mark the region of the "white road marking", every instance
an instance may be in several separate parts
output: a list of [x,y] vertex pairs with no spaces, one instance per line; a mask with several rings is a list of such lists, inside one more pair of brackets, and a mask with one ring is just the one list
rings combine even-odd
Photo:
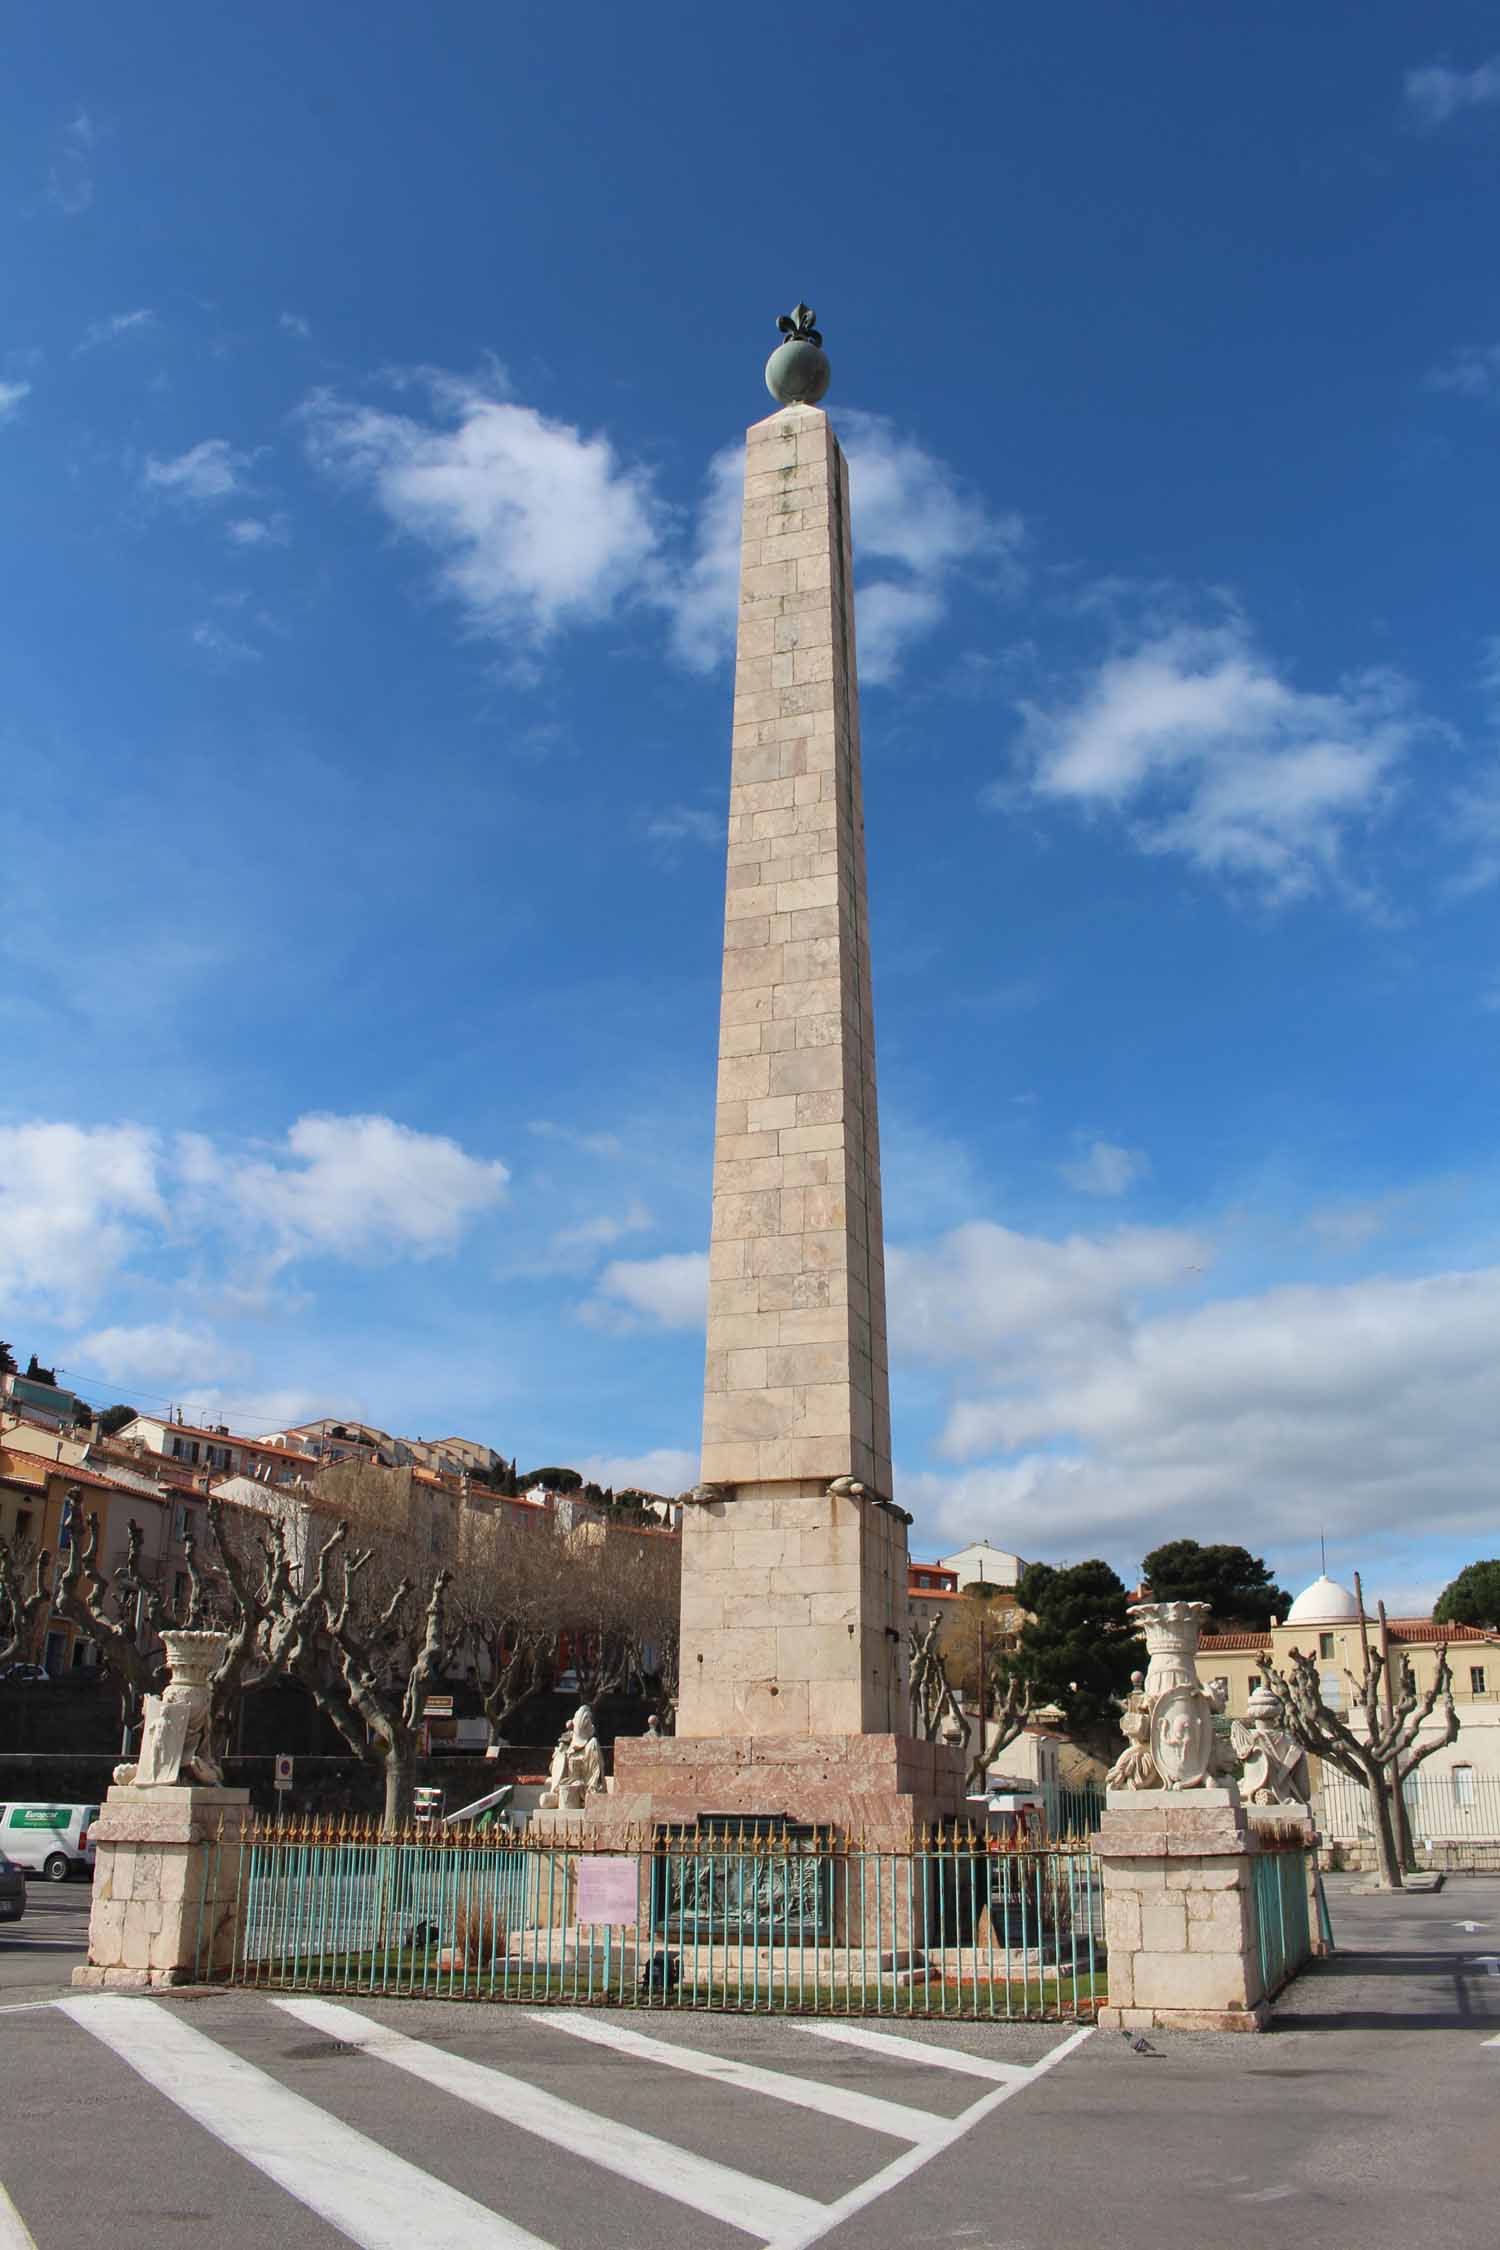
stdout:
[[0,2005],[0,2015],[23,2012],[33,2012],[50,2008],[58,2004],[56,1998],[28,2003],[8,2004]]
[[433,2087],[485,2111],[506,2124],[568,2150],[573,2159],[587,2161],[762,2239],[800,2238],[823,2217],[827,2206],[768,2181],[740,2172],[553,2095],[523,2079],[416,2040],[340,2004],[311,1999],[277,1999],[273,2005],[331,2036],[354,2044]]
[[921,2142],[948,2120],[917,2108],[694,2049],[636,2032],[602,2016],[552,2010],[534,2012],[530,2020],[652,2063],[687,2072],[743,2092],[758,2094],[912,2143]]
[[550,2245],[388,2150],[199,2032],[152,2000],[101,1996],[63,1999],[58,2007],[211,2134],[364,2250],[552,2250]]
[[993,2061],[958,2050],[870,2029],[843,2021],[824,2023],[799,2022],[796,2028],[816,2036],[869,2049],[921,2065],[929,2065],[993,2082],[1022,2083],[1032,2074],[1027,2066]]
[[1456,1922],[1454,1926],[1467,1933],[1472,1934],[1489,1927],[1489,1923],[1470,1920]]
[[771,2239],[764,2250],[804,2250],[916,2173],[936,2155],[955,2144],[990,2113],[1056,2065],[1093,2034],[1094,2025],[1087,2025],[1074,2032],[1011,2083],[999,2085],[949,2122],[927,2142],[908,2151],[826,2209],[823,2218],[803,2231]]
[[35,2240],[2,2183],[0,2183],[0,2250],[37,2250]]
[[1483,2047],[1500,2049],[1500,2035],[1497,2035],[1481,2043]]

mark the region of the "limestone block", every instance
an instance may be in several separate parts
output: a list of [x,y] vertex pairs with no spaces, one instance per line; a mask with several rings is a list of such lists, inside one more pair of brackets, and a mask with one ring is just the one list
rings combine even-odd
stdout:
[[1261,1997],[1257,1971],[1254,1991],[1247,1980],[1247,1964],[1236,1954],[1180,1951],[1169,1953],[1140,1952],[1133,1959],[1134,2004],[1156,2010],[1230,2011],[1249,2007]]
[[1139,1908],[1141,1923],[1141,1949],[1147,1953],[1180,1953],[1187,1948],[1187,1924],[1184,1903],[1181,1899],[1161,1897],[1155,1898],[1146,1895],[1141,1898]]

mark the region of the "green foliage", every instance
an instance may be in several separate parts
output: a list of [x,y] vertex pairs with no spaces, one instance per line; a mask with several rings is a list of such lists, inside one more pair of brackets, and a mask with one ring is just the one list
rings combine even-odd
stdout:
[[1440,1623],[1468,1625],[1495,1629],[1500,1627],[1500,1559],[1477,1560],[1466,1566],[1444,1590],[1434,1608],[1434,1619]]
[[111,1437],[135,1418],[137,1410],[126,1404],[115,1404],[104,1410],[100,1416],[98,1426],[102,1436]]
[[1019,1677],[1031,1685],[1033,1704],[1055,1703],[1065,1712],[1072,1734],[1113,1754],[1119,1748],[1117,1707],[1141,1658],[1141,1644],[1126,1615],[1126,1590],[1116,1573],[1101,1559],[1059,1568],[1035,1562],[1022,1569],[1015,1600],[1029,1615],[1016,1653],[1004,1661],[1003,1675]]
[[1268,1626],[1272,1617],[1285,1617],[1292,1598],[1272,1580],[1264,1560],[1252,1556],[1243,1546],[1228,1544],[1203,1545],[1193,1539],[1180,1539],[1162,1544],[1145,1557],[1142,1570],[1154,1598],[1159,1600],[1204,1601],[1211,1605],[1213,1629],[1256,1629]]
[[519,1480],[518,1489],[522,1494],[540,1486],[564,1494],[576,1493],[583,1487],[583,1479],[579,1472],[572,1469],[558,1466],[547,1466],[532,1470]]
[[8,1342],[0,1341],[0,1376],[18,1373],[18,1366],[12,1348]]
[[26,1372],[26,1379],[50,1386],[56,1387],[56,1369],[42,1366],[34,1352],[30,1357]]

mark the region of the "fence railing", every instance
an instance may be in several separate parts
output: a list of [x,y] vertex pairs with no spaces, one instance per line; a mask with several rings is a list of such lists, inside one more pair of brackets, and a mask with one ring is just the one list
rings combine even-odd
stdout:
[[[1414,1843],[1500,1842],[1500,1775],[1476,1773],[1469,1769],[1433,1775],[1420,1768],[1402,1786]],[[1373,1837],[1375,1827],[1369,1793],[1350,1776],[1325,1764],[1316,1809],[1320,1829],[1328,1842],[1363,1842]]]
[[[1104,1995],[1103,1890],[1099,1865],[1085,1847],[999,1849],[974,1830],[936,1834],[908,1852],[869,1850],[827,1839],[692,1833],[656,1836],[625,1852],[570,1838],[390,1836],[313,1824],[254,1830],[219,1852],[238,1851],[238,1926],[230,1981],[279,1988],[691,2009],[1054,2018],[1092,2015]],[[214,1932],[200,1931],[200,1966],[214,1958]]]
[[1054,1839],[1089,1835],[1098,1832],[1105,1810],[1106,1792],[1103,1783],[1087,1782],[1071,1786],[1048,1782],[1040,1784],[1048,1833]]
[[1313,1955],[1309,1905],[1310,1887],[1309,1853],[1300,1849],[1259,1851],[1251,1860],[1253,1910],[1263,1987],[1268,1998],[1298,1972]]

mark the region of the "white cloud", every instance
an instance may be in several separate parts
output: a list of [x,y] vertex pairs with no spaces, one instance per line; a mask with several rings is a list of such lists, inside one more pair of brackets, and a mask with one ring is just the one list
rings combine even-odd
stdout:
[[284,332],[294,336],[300,340],[309,340],[312,332],[310,322],[303,316],[291,311],[283,310],[278,317],[278,325]]
[[1448,392],[1475,399],[1494,399],[1500,395],[1500,345],[1460,347],[1448,359],[1431,369],[1424,378],[1425,386],[1435,391]]
[[269,519],[243,518],[230,521],[225,527],[225,536],[230,543],[240,548],[253,549],[289,544],[290,534],[285,516],[278,516]]
[[583,1130],[546,1119],[528,1121],[527,1131],[537,1138],[558,1141],[592,1155],[610,1158],[620,1157],[624,1152],[623,1142],[613,1133]]
[[[979,570],[991,580],[1015,583],[1023,532],[1019,516],[996,516],[965,488],[949,465],[882,417],[847,409],[836,422],[848,463],[857,575],[857,641],[861,679],[872,686],[894,679],[911,642],[934,629],[946,611],[948,583],[960,567]],[[731,653],[737,600],[743,468],[743,450],[734,445],[714,456],[699,511],[694,555],[663,597],[673,614],[673,637],[679,656],[694,669],[707,670]]]
[[57,139],[55,156],[49,172],[48,195],[55,208],[67,217],[80,215],[91,207],[94,197],[94,184],[91,157],[98,135],[91,114],[81,109],[62,130]]
[[31,391],[31,384],[24,382],[10,382],[0,381],[0,424],[14,416]]
[[282,1145],[268,1153],[248,1155],[222,1150],[202,1136],[183,1136],[178,1143],[178,1164],[201,1215],[234,1233],[264,1234],[287,1258],[316,1253],[341,1257],[431,1256],[454,1248],[468,1224],[503,1200],[510,1174],[503,1162],[473,1158],[448,1137],[413,1130],[386,1117],[310,1114],[296,1120]]
[[165,1222],[157,1135],[137,1125],[83,1127],[50,1122],[0,1128],[0,1304],[50,1306],[66,1318],[90,1302],[126,1261],[147,1227]]
[[[1128,817],[1136,844],[1150,853],[1180,853],[1202,870],[1248,878],[1280,900],[1342,877],[1342,854],[1352,830],[1386,808],[1403,758],[1432,726],[1413,712],[1405,683],[1390,673],[1366,673],[1322,694],[1293,688],[1255,650],[1241,624],[1216,626],[1169,628],[1130,653],[1107,658],[1072,704],[1050,711],[1023,703],[1024,746],[1037,796],[1084,809],[1108,808]],[[1010,803],[1008,787],[1001,783],[992,801]]]
[[156,314],[151,308],[138,308],[98,320],[89,325],[77,349],[79,353],[87,352],[125,336],[155,326]]
[[674,804],[650,816],[646,824],[646,838],[662,848],[663,856],[676,858],[676,847],[686,844],[715,848],[723,847],[726,835],[725,817],[720,811]]
[[1002,1355],[1010,1362],[1019,1351],[1094,1349],[1128,1332],[1130,1306],[1142,1292],[1170,1290],[1211,1261],[1211,1248],[1203,1237],[1181,1229],[1122,1228],[1102,1238],[1076,1234],[1060,1241],[1022,1234],[989,1221],[972,1221],[947,1233],[926,1249],[887,1249],[888,1301],[894,1346],[904,1354],[939,1363]]
[[1440,125],[1462,111],[1500,101],[1500,56],[1495,56],[1468,71],[1456,70],[1446,64],[1430,64],[1406,72],[1403,90],[1407,107],[1419,124],[1430,128]]
[[207,502],[224,498],[243,488],[243,473],[249,466],[250,456],[238,450],[222,437],[202,441],[178,457],[164,461],[149,457],[143,477],[148,486],[190,501]]
[[1145,1152],[1096,1139],[1083,1155],[1059,1166],[1062,1177],[1070,1185],[1082,1192],[1099,1196],[1115,1196],[1123,1194],[1150,1172],[1150,1164]]
[[583,1317],[594,1325],[628,1327],[644,1322],[671,1329],[702,1329],[706,1323],[708,1260],[706,1253],[667,1254],[653,1259],[611,1261],[598,1278],[595,1296],[580,1309]]
[[318,397],[305,411],[309,450],[317,466],[345,477],[368,495],[396,527],[437,554],[441,589],[461,606],[474,630],[498,638],[540,641],[567,623],[598,620],[637,590],[657,551],[659,511],[648,476],[622,463],[607,436],[587,434],[469,383],[432,377],[430,421]]
[[585,1456],[569,1462],[586,1481],[619,1491],[635,1489],[673,1497],[690,1488],[698,1481],[699,1455],[682,1448],[657,1447],[640,1454],[628,1455]]
[[635,1200],[620,1216],[605,1214],[558,1231],[552,1238],[554,1250],[564,1253],[593,1251],[611,1246],[628,1234],[650,1230],[654,1223],[651,1212],[640,1202]]
[[1053,1556],[1108,1552],[1127,1565],[1159,1540],[1222,1524],[1253,1548],[1310,1541],[1321,1526],[1344,1545],[1423,1533],[1480,1535],[1493,1519],[1493,1463],[1497,1429],[1493,1341],[1500,1328],[1500,1268],[1290,1287],[1180,1309],[1169,1302],[1178,1260],[1203,1246],[1142,1232],[1062,1245],[966,1228],[913,1265],[920,1284],[912,1310],[906,1260],[895,1261],[891,1295],[896,1349],[967,1362],[941,1445],[958,1469],[902,1477],[902,1498],[927,1510],[944,1542],[980,1531],[1023,1552]]
[[225,1350],[219,1339],[207,1330],[192,1330],[169,1324],[146,1324],[138,1326],[110,1326],[79,1337],[67,1357],[85,1371],[80,1381],[92,1375],[122,1386],[147,1385],[160,1397],[164,1387],[213,1382],[225,1372]]
[[229,632],[215,620],[201,620],[193,626],[191,636],[194,646],[222,666],[261,661],[261,652],[254,644]]

